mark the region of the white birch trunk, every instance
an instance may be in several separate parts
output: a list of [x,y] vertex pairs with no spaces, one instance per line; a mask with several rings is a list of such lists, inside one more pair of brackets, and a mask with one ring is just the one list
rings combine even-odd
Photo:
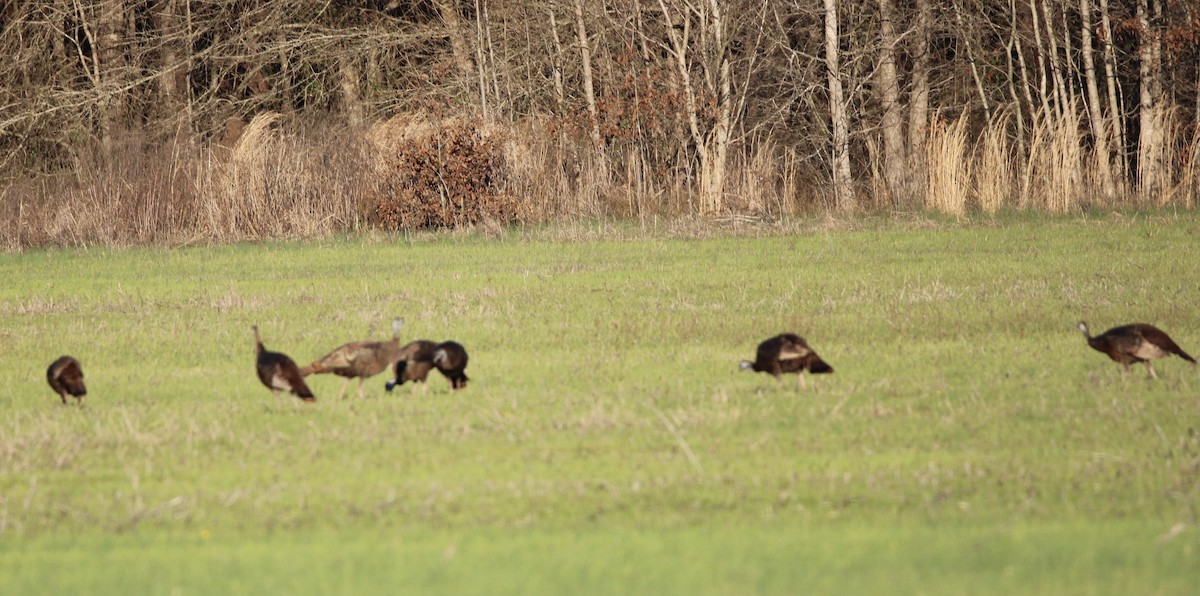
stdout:
[[1138,56],[1139,60],[1139,119],[1138,168],[1139,194],[1142,200],[1157,200],[1160,192],[1159,183],[1159,137],[1156,99],[1154,93],[1157,86],[1156,78],[1158,75],[1155,63],[1155,35],[1150,26],[1147,4],[1148,0],[1137,0],[1136,15],[1139,28]]
[[1087,102],[1089,114],[1089,121],[1095,145],[1096,162],[1100,168],[1099,175],[1106,201],[1112,201],[1115,196],[1111,167],[1111,158],[1108,147],[1110,135],[1106,119],[1102,112],[1100,96],[1092,44],[1091,0],[1080,0],[1081,32],[1081,51],[1087,91]]
[[1062,64],[1059,59],[1057,38],[1055,34],[1053,14],[1051,13],[1050,0],[1043,0],[1042,4],[1044,19],[1044,26],[1046,30],[1049,47],[1048,61],[1052,75],[1057,110],[1060,117],[1065,117],[1067,111],[1072,107],[1068,105],[1069,95],[1066,88]]
[[1103,59],[1104,61],[1107,96],[1109,107],[1109,129],[1113,134],[1115,145],[1116,176],[1126,183],[1128,179],[1126,171],[1126,157],[1129,145],[1127,139],[1123,110],[1118,96],[1115,53],[1113,42],[1113,34],[1108,7],[1108,0],[1100,0],[1101,20],[1101,25],[1104,41]]
[[881,48],[877,73],[879,90],[879,98],[883,111],[882,128],[884,153],[884,176],[891,204],[896,206],[907,202],[905,194],[908,188],[905,151],[895,54],[896,35],[893,20],[893,0],[879,0],[881,37]]
[[928,185],[927,174],[927,155],[929,84],[929,55],[931,16],[930,0],[916,0],[917,13],[913,34],[915,48],[913,52],[912,85],[910,93],[909,118],[909,179],[911,186],[908,198],[918,204],[923,204]]
[[717,0],[709,0],[709,9],[707,34],[712,50],[708,54],[716,64],[715,96],[717,116],[702,151],[708,155],[702,161],[705,167],[701,171],[701,196],[700,201],[702,214],[715,214],[720,212],[722,207],[732,120],[732,92],[731,69],[723,15]]
[[123,115],[120,86],[120,81],[123,70],[122,31],[124,31],[125,9],[123,0],[107,0],[99,5],[99,14],[96,21],[94,64],[94,78],[99,96],[98,106],[101,141],[106,152],[112,148],[112,138],[114,131],[123,126]]
[[852,210],[856,207],[852,184],[849,157],[849,128],[847,108],[843,93],[839,62],[839,41],[837,7],[837,0],[824,0],[825,26],[825,58],[829,91],[830,113],[832,124],[832,174],[836,207],[842,211]]
[[577,37],[580,48],[581,58],[581,81],[589,117],[589,132],[598,160],[603,156],[603,141],[599,129],[598,112],[594,89],[594,85],[591,58],[591,51],[584,16],[582,0],[574,0],[574,13]]

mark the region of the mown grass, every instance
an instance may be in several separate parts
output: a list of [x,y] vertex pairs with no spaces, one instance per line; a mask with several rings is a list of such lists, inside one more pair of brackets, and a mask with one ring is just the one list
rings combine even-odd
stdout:
[[[376,238],[216,247],[32,252],[1,257],[0,336],[0,588],[4,593],[94,591],[360,592],[364,591],[790,593],[795,591],[1185,593],[1200,580],[1196,559],[1200,461],[1200,373],[1179,359],[1162,363],[1155,382],[1140,367],[1130,376],[1084,344],[1073,323],[1083,317],[1096,329],[1134,320],[1158,323],[1193,353],[1200,352],[1199,261],[1192,258],[1200,217],[1165,215],[1109,220],[1010,219],[998,224],[905,225],[688,239],[641,235],[633,227],[581,242],[553,241],[555,230],[480,237]],[[305,362],[348,340],[384,335],[392,315],[405,317],[404,337],[457,338],[470,349],[472,386],[452,395],[437,377],[428,395],[382,392],[383,375],[368,382],[368,399],[335,401],[340,378],[312,377],[318,404],[276,406],[254,375],[251,324],[259,324],[267,346]],[[801,390],[735,370],[759,340],[783,330],[800,331],[837,370]],[[44,381],[45,366],[63,352],[82,360],[91,393],[84,408],[60,407]]]

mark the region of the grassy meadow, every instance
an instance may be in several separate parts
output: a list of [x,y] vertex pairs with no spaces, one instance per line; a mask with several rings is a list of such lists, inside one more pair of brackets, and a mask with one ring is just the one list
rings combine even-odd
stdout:
[[[1166,214],[1066,219],[1013,217],[974,223],[895,221],[848,225],[817,221],[705,234],[598,224],[475,235],[375,236],[211,247],[47,250],[0,255],[0,448],[0,593],[662,593],[705,594],[758,593],[1191,593],[1200,582],[1200,371],[1177,358],[1157,363],[1158,381],[1139,366],[1130,375],[1086,346],[1074,323],[1084,318],[1096,332],[1134,320],[1157,324],[1200,357],[1200,215]],[[403,338],[457,339],[470,350],[470,387],[454,394],[435,372],[428,392],[383,392],[384,374],[367,381],[365,401],[333,375],[309,377],[317,404],[275,403],[255,375],[251,324],[259,324],[265,344],[304,364],[346,341],[387,336],[392,316],[404,317]],[[791,375],[780,391],[769,376],[736,371],[759,341],[784,330],[798,331],[837,370],[800,389]],[[81,359],[90,393],[83,407],[62,407],[45,382],[45,367],[64,352]]]

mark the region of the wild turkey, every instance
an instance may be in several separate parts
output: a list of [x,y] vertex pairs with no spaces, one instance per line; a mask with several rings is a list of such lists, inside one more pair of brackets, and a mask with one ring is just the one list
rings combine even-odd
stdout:
[[266,387],[271,390],[277,404],[280,404],[278,391],[289,391],[306,402],[315,402],[315,397],[306,384],[295,362],[285,354],[266,350],[261,340],[257,325],[252,326],[255,338],[256,360],[256,370],[259,378]]
[[67,395],[75,396],[77,403],[82,404],[82,399],[87,393],[80,364],[76,359],[65,354],[53,362],[47,370],[47,379],[50,386],[61,398],[63,405],[67,405]]
[[464,346],[454,341],[446,341],[435,346],[432,362],[435,367],[450,381],[451,389],[455,390],[465,388],[469,379],[464,371],[468,363],[468,356]]
[[390,392],[397,386],[409,381],[420,382],[423,393],[427,391],[427,375],[433,367],[434,350],[437,344],[428,340],[417,340],[407,344],[401,348],[399,359],[394,363],[395,378],[385,384],[386,391]]
[[369,340],[352,342],[342,345],[321,358],[304,367],[300,371],[302,375],[332,373],[345,378],[338,400],[343,398],[350,379],[359,378],[358,392],[361,398],[365,397],[363,391],[363,384],[366,378],[373,376],[385,370],[400,358],[401,348],[399,341],[399,332],[402,325],[402,319],[393,319],[393,336],[391,340],[377,341]]
[[1113,328],[1096,337],[1091,337],[1087,324],[1081,320],[1077,325],[1090,347],[1109,356],[1112,360],[1122,364],[1124,373],[1128,372],[1131,363],[1145,362],[1151,377],[1158,378],[1150,360],[1168,357],[1173,353],[1194,364],[1197,361],[1185,352],[1163,331],[1151,325],[1142,323],[1134,323]]
[[806,387],[805,379],[801,373],[806,370],[811,374],[833,373],[834,369],[820,358],[801,336],[791,333],[785,333],[763,341],[757,348],[755,361],[742,361],[739,366],[740,370],[771,373],[776,379],[778,387],[782,387],[782,373],[797,373],[800,386]]

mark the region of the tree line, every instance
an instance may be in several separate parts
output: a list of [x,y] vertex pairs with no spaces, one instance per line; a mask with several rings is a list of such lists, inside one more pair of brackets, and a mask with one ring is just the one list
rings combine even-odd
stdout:
[[83,157],[126,151],[131,137],[143,148],[181,142],[215,146],[258,114],[269,112],[295,123],[335,120],[350,130],[363,130],[399,115],[470,116],[508,130],[515,141],[547,148],[542,165],[607,187],[633,189],[644,207],[674,196],[680,211],[701,214],[768,211],[812,204],[834,210],[1037,207],[1060,211],[1090,204],[1193,204],[1195,179],[1191,162],[1200,114],[1199,0],[661,0],[206,0],[6,0],[0,11],[0,181],[52,175],[74,169]]

